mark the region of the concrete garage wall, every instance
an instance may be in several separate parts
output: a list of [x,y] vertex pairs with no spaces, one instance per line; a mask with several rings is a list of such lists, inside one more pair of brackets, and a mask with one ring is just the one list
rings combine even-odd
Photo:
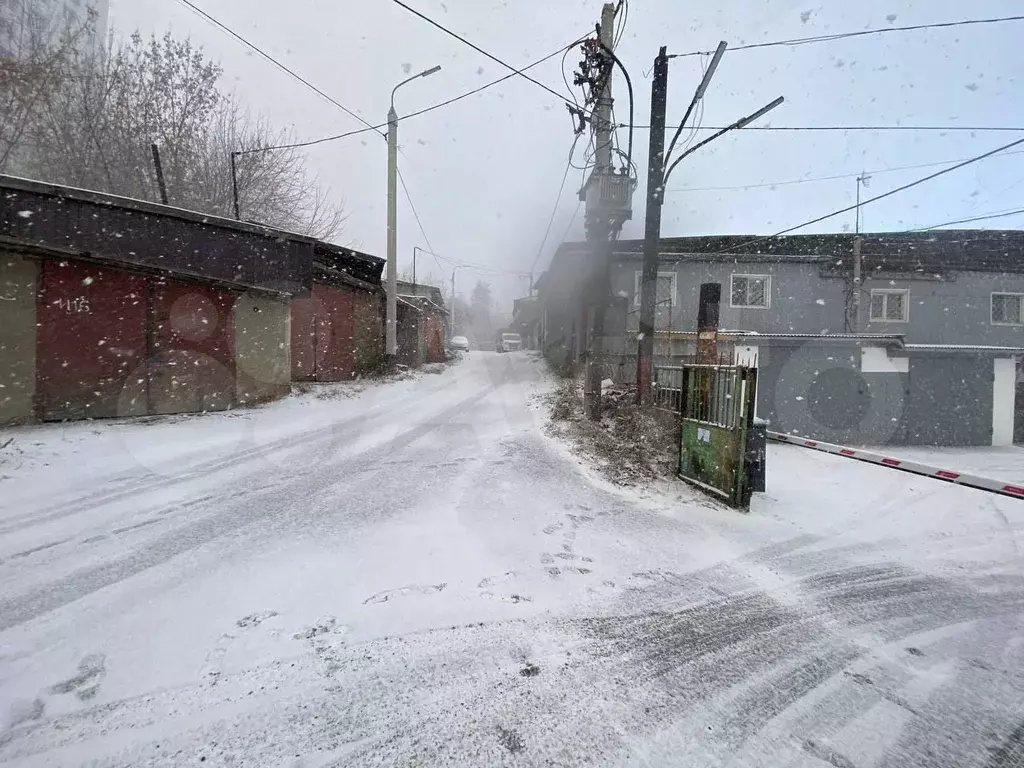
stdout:
[[290,345],[291,333],[291,309],[288,301],[246,293],[238,297],[234,310],[234,322],[236,366],[236,390],[237,402],[242,405],[275,399],[290,393],[291,369]]
[[0,253],[0,425],[30,421],[33,417],[36,376],[36,300],[38,280],[38,268],[35,262],[13,254]]

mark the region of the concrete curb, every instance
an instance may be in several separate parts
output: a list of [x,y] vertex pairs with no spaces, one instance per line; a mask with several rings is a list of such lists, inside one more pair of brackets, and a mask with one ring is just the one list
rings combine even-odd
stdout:
[[1011,484],[1001,481],[900,459],[860,449],[855,449],[787,434],[767,431],[768,438],[775,441],[812,449],[883,466],[1002,495],[1024,500],[1024,485]]

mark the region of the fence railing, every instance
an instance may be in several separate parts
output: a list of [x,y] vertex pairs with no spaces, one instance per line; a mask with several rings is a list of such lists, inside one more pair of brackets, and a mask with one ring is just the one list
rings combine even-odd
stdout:
[[694,366],[686,366],[684,372],[681,410],[683,418],[729,429],[736,429],[745,415],[744,406],[749,369],[733,366]]
[[652,401],[655,407],[679,413],[682,408],[684,366],[654,366],[653,373]]

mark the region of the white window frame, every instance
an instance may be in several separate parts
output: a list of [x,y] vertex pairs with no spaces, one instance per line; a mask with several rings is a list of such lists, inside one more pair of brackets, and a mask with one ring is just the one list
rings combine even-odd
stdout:
[[[868,309],[869,313],[869,322],[874,323],[908,323],[910,310],[910,289],[872,289],[870,293]],[[893,295],[903,295],[903,317],[899,319],[893,319],[886,317],[887,301],[883,301],[883,316],[879,318],[873,315],[873,308],[874,304],[873,300],[876,295],[886,296]]]
[[[674,308],[677,304],[677,273],[674,271],[658,271],[658,278],[667,277],[672,277],[671,298],[671,303],[657,304],[657,294],[655,295],[656,305],[656,312],[658,307],[666,306],[670,306]],[[639,307],[641,303],[642,291],[641,292],[643,270],[635,270],[634,295],[634,306]]]
[[[998,326],[1018,327],[1024,324],[1024,293],[1008,291],[997,291],[990,294],[990,324]],[[1015,296],[1020,299],[1021,307],[1021,317],[1019,317],[1017,322],[997,321],[994,318],[994,300],[996,296]]]
[[[729,305],[731,308],[760,310],[765,309],[769,309],[771,305],[771,275],[738,273],[730,275],[729,292]],[[764,280],[765,284],[765,304],[761,305],[743,304],[737,304],[733,302],[733,285],[736,278]],[[749,297],[749,288],[747,294]]]

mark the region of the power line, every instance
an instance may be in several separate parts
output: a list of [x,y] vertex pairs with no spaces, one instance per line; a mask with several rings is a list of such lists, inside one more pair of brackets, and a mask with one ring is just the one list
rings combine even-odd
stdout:
[[[317,139],[289,144],[272,146],[239,152],[239,154],[247,154],[266,151],[309,147],[388,127],[386,121],[377,125]],[[402,121],[425,114],[449,105],[490,88],[516,76],[514,72],[486,84],[434,105],[401,116],[398,120]],[[563,47],[523,67],[521,71],[526,71],[542,64],[562,53],[570,50],[586,37],[582,37]]]
[[[744,185],[704,187],[683,187],[666,190],[670,192],[696,192],[742,190],[819,182],[855,178],[862,175],[861,171],[854,173],[772,182],[767,182]],[[892,167],[865,171],[866,175],[876,175],[886,173],[956,164],[966,158],[957,159],[913,165]],[[1024,154],[1024,149],[1012,152],[1007,152],[1003,155],[1015,155]]]
[[577,134],[572,143],[568,156],[564,173],[558,190],[553,208],[539,248],[531,267],[531,273],[532,273],[543,252],[545,246],[560,204],[561,197],[571,168],[573,167],[572,160],[580,135],[581,134]]
[[1024,208],[1009,210],[989,214],[949,221],[914,230],[907,230],[910,232],[917,232],[926,231],[957,224],[961,224],[1007,217],[1024,214]]
[[1013,147],[1024,144],[1024,138],[1015,141],[961,162],[954,166],[939,171],[879,195],[791,227],[782,230],[771,235],[757,237],[745,242],[734,245],[727,249],[716,253],[728,253],[744,247],[775,238],[849,212],[915,187],[939,177],[1002,152]]
[[[972,19],[957,21],[883,28],[791,39],[761,43],[743,45],[730,48],[732,52],[770,47],[787,46],[791,47],[871,35],[901,32],[958,27],[962,26],[1024,21],[1024,16],[1009,16],[1005,17],[978,19]],[[700,51],[680,54],[670,54],[668,58],[679,58],[703,55],[708,55],[713,52]]]
[[401,0],[391,0],[396,4],[440,30],[509,70],[515,75],[518,75],[553,95],[561,101],[568,104],[570,100],[539,81],[525,74],[523,70],[517,69],[458,34],[409,6]]
[[352,117],[368,127],[368,130],[379,130],[380,126],[371,126],[369,122],[321,90],[281,62],[255,45],[227,26],[197,6],[189,0],[178,0],[183,4],[215,25],[304,85]]
[[[870,125],[866,126],[750,126],[744,127],[743,131],[790,132],[800,132],[804,131],[815,132],[875,131],[879,132],[898,131],[928,131],[951,132],[1024,132],[1024,127],[968,126],[939,126],[917,125],[904,126],[896,125]],[[721,131],[725,126],[705,126],[696,130],[705,131]],[[632,125],[636,129],[650,129],[650,125]],[[619,123],[615,127],[620,128],[630,128],[628,124]],[[665,130],[670,130],[675,124],[668,120],[669,126]]]

